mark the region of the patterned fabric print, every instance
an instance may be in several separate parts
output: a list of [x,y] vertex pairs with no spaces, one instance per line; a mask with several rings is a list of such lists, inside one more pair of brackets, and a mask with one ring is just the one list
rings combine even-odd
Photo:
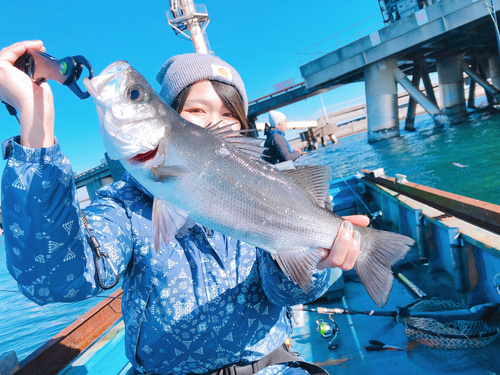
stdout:
[[322,296],[335,281],[338,277],[331,278],[333,273],[331,269],[327,269],[322,271],[317,271],[313,276],[311,287],[306,295],[299,286],[289,279],[288,279],[274,262],[270,254],[262,249],[257,249],[257,259],[265,259],[260,264],[260,273],[262,277],[266,281],[263,285],[264,291],[270,300],[277,304],[291,306],[297,304],[304,304],[314,301],[318,296]]
[[[172,374],[201,373],[233,363],[247,363],[260,359],[278,347],[291,333],[291,323],[286,313],[289,302],[304,303],[318,298],[328,287],[329,271],[317,272],[312,293],[306,295],[282,274],[266,252],[197,225],[193,226],[156,252],[153,247],[151,223],[152,197],[129,174],[123,180],[100,189],[94,201],[85,211],[92,232],[123,278],[123,299],[122,304],[126,333],[126,354],[133,365],[149,373]],[[101,291],[97,285],[92,254],[82,227],[71,168],[66,158],[60,153],[58,144],[49,149],[25,149],[10,139],[3,147],[9,159],[2,182],[2,192],[7,258],[8,268],[27,297],[40,304],[55,301],[70,301],[88,298]],[[279,365],[262,370],[261,374],[304,373],[301,369]],[[107,285],[114,277],[105,264],[100,264],[101,276]]]
[[51,302],[68,302],[87,298],[100,292],[94,278],[94,268],[91,251],[84,238],[82,229],[79,209],[74,206],[76,191],[73,185],[66,184],[68,174],[73,181],[73,176],[68,159],[60,153],[58,144],[49,149],[29,149],[21,146],[12,138],[3,145],[4,158],[9,157],[2,179],[2,196],[3,218],[5,225],[5,239],[8,269],[12,276],[16,279],[23,294],[33,301],[41,305]]

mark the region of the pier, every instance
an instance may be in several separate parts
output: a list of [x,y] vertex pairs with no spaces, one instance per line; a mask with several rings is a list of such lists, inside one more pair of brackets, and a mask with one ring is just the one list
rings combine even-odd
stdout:
[[[466,0],[448,0],[423,2],[407,0],[380,0],[385,26],[348,44],[329,50],[319,50],[314,46],[300,53],[302,64],[300,68],[304,83],[283,92],[272,94],[249,103],[249,118],[255,118],[261,114],[350,83],[364,81],[365,85],[368,140],[373,142],[399,135],[398,83],[407,91],[411,98],[407,108],[407,127],[410,131],[414,120],[416,103],[420,104],[436,121],[442,123],[459,119],[468,106],[474,106],[474,95],[469,95],[469,103],[465,102],[464,87],[464,71],[470,79],[473,92],[477,83],[487,92],[489,103],[494,103],[500,87],[500,60],[497,42],[497,31],[492,20],[495,15],[484,1]],[[440,101],[438,104],[428,73],[437,72],[439,84]],[[425,94],[417,88],[421,81],[425,87]],[[495,8],[500,7],[500,1],[491,1]]]

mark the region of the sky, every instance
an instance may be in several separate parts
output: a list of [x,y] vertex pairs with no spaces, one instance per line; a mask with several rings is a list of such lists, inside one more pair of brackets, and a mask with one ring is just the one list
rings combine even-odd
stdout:
[[[126,60],[137,70],[142,73],[155,89],[160,89],[155,80],[157,71],[167,59],[175,55],[195,52],[190,41],[175,35],[167,20],[168,0],[131,1],[127,0],[47,1],[17,0],[2,2],[0,10],[0,49],[22,40],[39,39],[43,41],[48,54],[60,59],[67,56],[83,55],[91,63],[96,75],[115,60]],[[273,91],[274,85],[293,79],[296,84],[302,82],[297,54],[335,34],[341,39],[353,36],[353,25],[368,18],[360,27],[382,22],[377,0],[344,1],[336,0],[251,0],[201,0],[194,3],[206,5],[210,20],[206,30],[212,52],[235,68],[243,79],[250,101]],[[91,99],[80,100],[66,88],[52,81],[55,103],[55,134],[59,141],[63,152],[70,159],[74,170],[82,172],[98,164],[105,157],[95,105]],[[364,83],[357,83],[321,94],[325,107],[364,96]],[[288,117],[311,119],[322,107],[320,97],[316,96],[280,109]],[[0,140],[19,134],[17,121],[0,106]],[[321,47],[327,46],[332,39],[320,43]],[[4,168],[5,162],[0,160],[0,169]]]

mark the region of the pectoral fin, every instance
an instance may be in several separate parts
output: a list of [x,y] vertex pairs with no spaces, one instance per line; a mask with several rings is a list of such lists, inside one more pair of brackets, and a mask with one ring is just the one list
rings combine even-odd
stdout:
[[160,166],[156,167],[152,167],[151,169],[151,173],[153,174],[155,180],[160,182],[163,181],[168,178],[172,177],[181,176],[186,174],[190,172],[189,171],[186,167],[182,166]]
[[187,212],[178,209],[168,203],[157,198],[155,198],[153,204],[152,222],[153,226],[154,243],[154,247],[158,253],[159,251],[162,237],[166,245],[175,236],[178,231],[185,223],[189,215]]

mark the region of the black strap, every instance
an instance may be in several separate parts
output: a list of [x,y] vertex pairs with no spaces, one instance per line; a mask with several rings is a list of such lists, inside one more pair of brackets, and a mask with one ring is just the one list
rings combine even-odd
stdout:
[[208,372],[202,375],[252,375],[260,371],[266,367],[278,364],[290,362],[295,362],[303,369],[312,375],[328,375],[328,372],[314,364],[303,361],[291,353],[286,345],[284,344],[263,358],[248,365],[241,366],[237,365],[233,365]]

